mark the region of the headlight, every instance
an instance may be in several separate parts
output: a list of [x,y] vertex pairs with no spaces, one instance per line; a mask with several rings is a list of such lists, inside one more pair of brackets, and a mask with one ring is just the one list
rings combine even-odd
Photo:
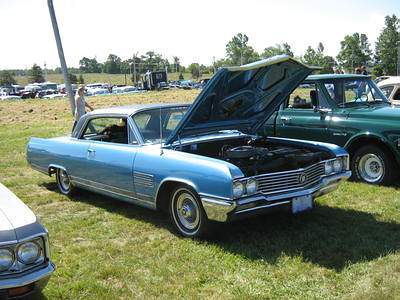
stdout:
[[18,248],[17,252],[17,256],[19,261],[25,264],[31,264],[35,262],[39,257],[41,253],[41,249],[39,245],[37,243],[33,242],[25,242],[27,243],[22,243]]
[[12,252],[8,249],[0,249],[0,272],[2,272],[9,269],[13,264],[14,262],[14,256]]
[[240,198],[244,193],[244,187],[243,183],[239,181],[235,181],[233,184],[233,197],[236,198]]
[[249,179],[246,184],[246,191],[248,195],[253,194],[257,191],[258,185],[257,181],[254,179]]
[[342,171],[343,167],[343,161],[340,157],[340,159],[337,159],[333,161],[333,169],[335,173],[338,173]]
[[328,175],[332,173],[333,171],[333,162],[331,161],[327,161],[325,164],[325,174]]

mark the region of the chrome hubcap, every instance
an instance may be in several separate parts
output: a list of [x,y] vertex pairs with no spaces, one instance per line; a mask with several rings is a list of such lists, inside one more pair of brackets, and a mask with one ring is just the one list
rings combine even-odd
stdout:
[[198,226],[200,218],[199,217],[199,208],[197,202],[191,194],[187,192],[182,192],[178,197],[176,204],[176,211],[178,219],[182,226],[189,230],[193,230]]
[[378,156],[370,153],[363,156],[361,158],[358,165],[358,170],[361,177],[366,181],[372,183],[377,182],[383,178],[384,174],[384,163],[382,159]]
[[63,190],[68,191],[70,188],[70,182],[69,178],[67,174],[64,170],[61,170],[60,173],[60,184]]

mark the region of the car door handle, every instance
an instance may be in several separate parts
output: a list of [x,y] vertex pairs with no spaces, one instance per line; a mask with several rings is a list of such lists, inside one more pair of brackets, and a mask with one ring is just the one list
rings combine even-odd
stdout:
[[290,117],[281,117],[281,121],[284,123],[290,123],[291,119]]
[[88,149],[87,152],[90,153],[94,153],[97,152],[93,149]]

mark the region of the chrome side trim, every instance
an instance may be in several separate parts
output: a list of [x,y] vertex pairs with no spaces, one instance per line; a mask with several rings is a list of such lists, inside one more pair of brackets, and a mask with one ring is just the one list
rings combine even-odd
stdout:
[[30,164],[32,168],[33,169],[42,173],[47,174],[48,174],[48,170],[46,168],[33,163],[30,163]]
[[150,188],[154,187],[154,175],[140,172],[134,171],[133,175],[134,181],[135,186],[138,185]]
[[118,196],[130,199],[135,203],[145,205],[143,206],[149,207],[155,209],[156,206],[154,202],[152,201],[141,199],[134,197],[135,194],[131,191],[123,189],[93,181],[81,178],[75,176],[71,176],[71,182],[78,185],[89,188],[108,193]]

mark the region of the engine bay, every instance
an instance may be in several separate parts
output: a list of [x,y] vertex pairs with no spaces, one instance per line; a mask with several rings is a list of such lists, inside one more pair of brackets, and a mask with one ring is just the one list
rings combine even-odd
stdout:
[[297,145],[289,142],[273,140],[266,138],[258,138],[243,137],[237,138],[203,142],[182,146],[181,151],[202,155],[223,160],[232,163],[241,169],[245,176],[253,176],[261,174],[285,171],[303,168],[316,163],[322,160],[331,158],[328,152],[308,146],[306,147]]

